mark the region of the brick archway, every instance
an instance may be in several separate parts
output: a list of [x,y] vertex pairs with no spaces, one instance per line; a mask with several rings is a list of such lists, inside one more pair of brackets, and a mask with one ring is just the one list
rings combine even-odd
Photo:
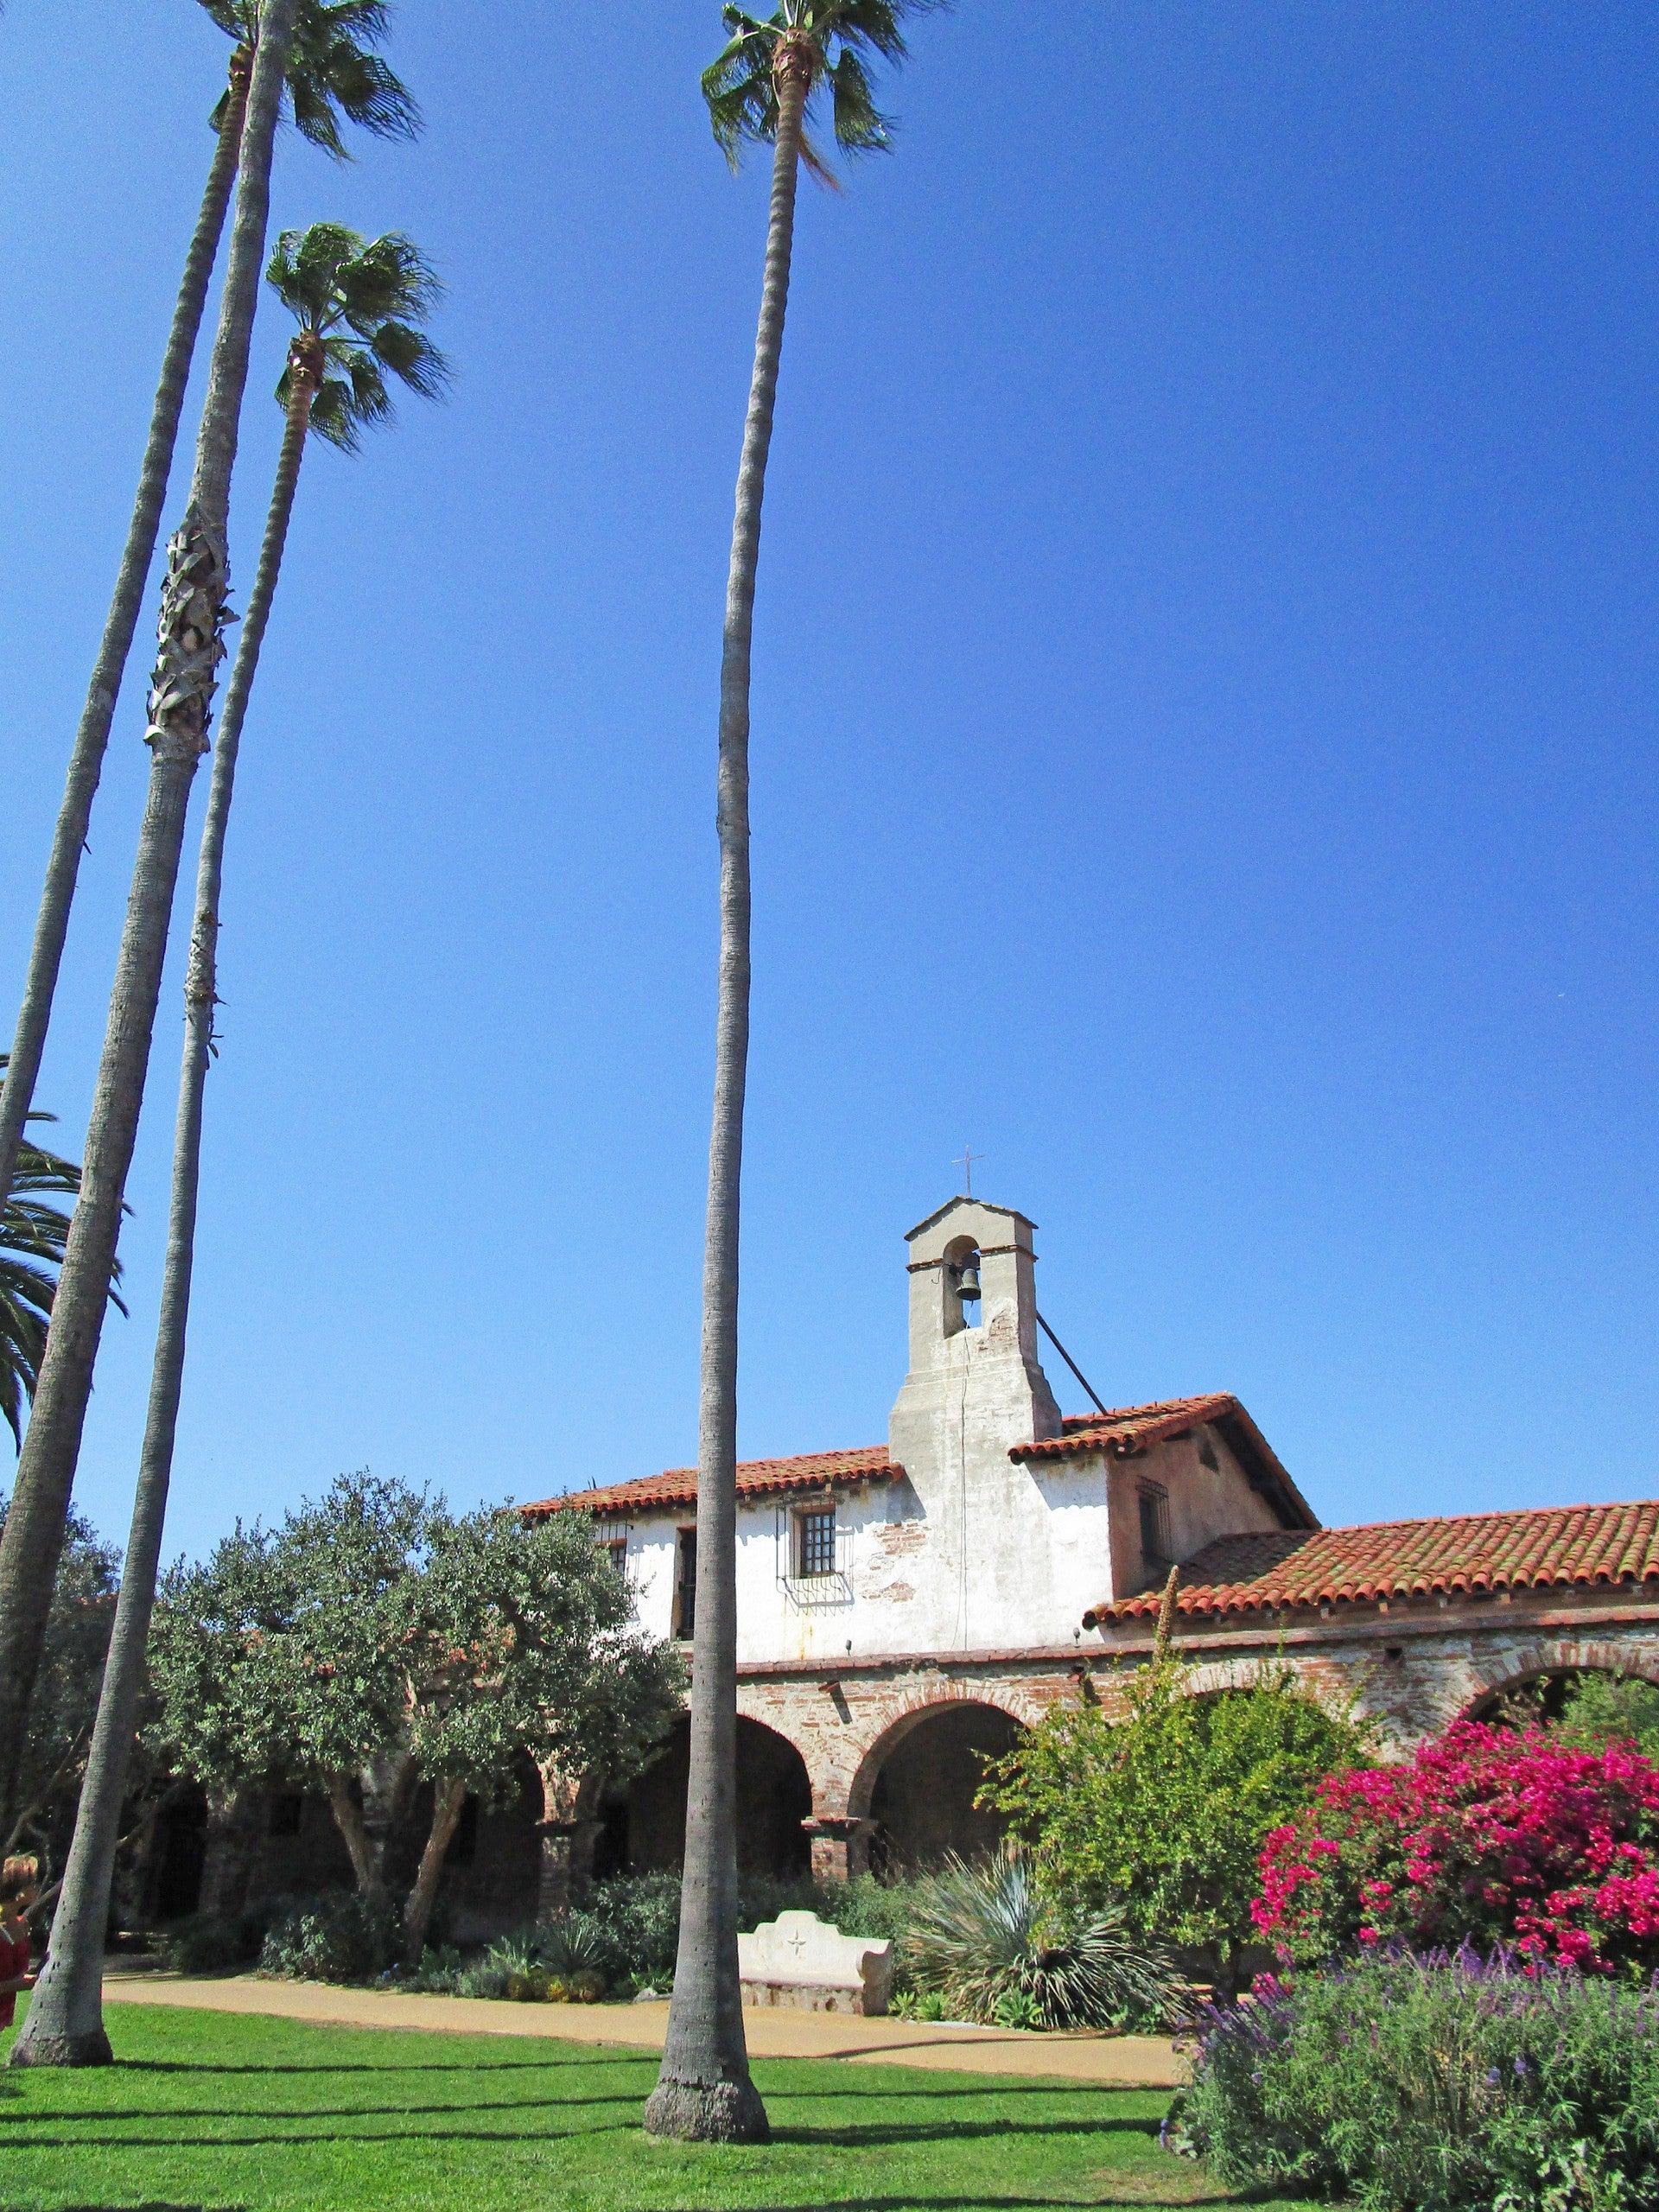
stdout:
[[1023,1728],[1033,1725],[1044,1709],[1038,1700],[1023,1697],[1014,1686],[948,1681],[906,1693],[880,1716],[879,1723],[852,1745],[842,1747],[835,1770],[823,1777],[826,1800],[832,1790],[838,1801],[815,1808],[826,1814],[867,1819],[876,1779],[884,1764],[904,1738],[926,1720],[958,1707],[981,1707],[1000,1713]]
[[1505,1694],[1548,1676],[1575,1672],[1622,1673],[1659,1685],[1659,1641],[1644,1644],[1612,1640],[1541,1639],[1532,1644],[1489,1659],[1475,1658],[1441,1726],[1472,1718],[1482,1707]]

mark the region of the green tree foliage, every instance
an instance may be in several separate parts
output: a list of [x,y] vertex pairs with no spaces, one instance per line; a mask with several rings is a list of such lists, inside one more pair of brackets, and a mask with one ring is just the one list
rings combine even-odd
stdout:
[[183,1767],[211,1788],[270,1777],[326,1791],[364,1895],[385,1893],[388,1840],[424,1781],[434,1803],[417,1876],[401,1903],[404,1949],[418,1958],[446,1853],[467,1794],[499,1802],[516,1785],[524,1753],[541,1764],[601,1768],[621,1779],[638,1770],[679,1707],[683,1678],[677,1658],[633,1625],[631,1596],[579,1515],[527,1517],[488,1509],[461,1516],[400,1484],[360,1473],[340,1478],[321,1501],[304,1503],[274,1530],[238,1529],[200,1566],[175,1571],[165,1582],[151,1643],[164,1734]]
[[1567,1688],[1557,1718],[1550,1726],[1551,1733],[1573,1748],[1599,1751],[1615,1743],[1630,1743],[1646,1758],[1659,1764],[1659,1687],[1641,1678],[1624,1675],[1586,1671],[1577,1675]]
[[1083,1698],[1055,1708],[988,1773],[982,1800],[1007,1814],[1032,1844],[1039,1887],[1077,1911],[1120,1903],[1142,1935],[1187,1949],[1212,1953],[1224,1981],[1231,1978],[1239,1952],[1251,1939],[1250,1906],[1258,1891],[1257,1857],[1268,1833],[1300,1813],[1325,1775],[1356,1764],[1370,1751],[1369,1732],[1350,1713],[1331,1712],[1306,1697],[1287,1664],[1268,1664],[1249,1687],[1205,1697],[1192,1694],[1190,1667],[1166,1656],[1112,1680],[1107,1702],[1087,1682]]

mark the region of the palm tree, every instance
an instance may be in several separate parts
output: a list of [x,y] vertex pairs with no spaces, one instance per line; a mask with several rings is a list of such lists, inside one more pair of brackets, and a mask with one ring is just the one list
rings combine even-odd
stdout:
[[[251,67],[261,22],[258,0],[200,0],[213,21],[236,41],[230,60],[228,85],[211,118],[217,139],[169,328],[135,500],[111,602],[73,745],[43,888],[7,1077],[0,1088],[0,1209],[5,1204],[36,1084],[92,804],[154,552],[192,360],[239,159]],[[339,158],[347,157],[340,124],[348,120],[379,137],[409,137],[417,127],[417,112],[406,90],[372,48],[387,28],[386,0],[301,0],[287,71],[286,96],[296,126],[308,140]]]
[[143,1090],[191,786],[204,750],[228,613],[227,534],[229,495],[268,221],[271,158],[285,67],[298,0],[263,0],[223,296],[184,521],[168,543],[146,741],[150,749],[149,783],[87,1136],[81,1190],[70,1227],[48,1333],[0,1551],[0,1830],[10,1814],[90,1392]]
[[875,106],[865,58],[899,62],[906,53],[902,23],[938,0],[785,0],[765,20],[734,4],[721,10],[731,41],[702,79],[715,137],[735,168],[747,143],[773,146],[770,214],[757,341],[738,481],[725,622],[719,721],[720,943],[715,1073],[705,1244],[699,1427],[698,1531],[687,1823],[678,1955],[663,2066],[644,2119],[650,2133],[692,2139],[766,2140],[765,2108],[748,2074],[737,1965],[734,1834],[735,1666],[735,1453],[740,1184],[749,1022],[750,901],[748,795],[751,645],[761,514],[787,301],[799,166],[827,177],[828,165],[804,130],[812,102],[827,89],[837,143],[847,154],[886,149],[890,127]]
[[[74,1163],[31,1141],[26,1135],[17,1160],[11,1192],[0,1219],[0,1410],[21,1449],[23,1410],[35,1383],[69,1222],[68,1214],[49,1201],[56,1197],[73,1198],[79,1187],[79,1170]],[[55,1116],[40,1111],[30,1115],[30,1122],[50,1122]],[[6,1071],[6,1055],[0,1052],[0,1077]]]
[[203,830],[186,993],[185,1031],[161,1314],[133,1518],[88,1758],[47,1964],[11,2057],[12,2064],[103,2064],[112,2057],[101,2013],[103,1942],[161,1548],[184,1362],[198,1195],[204,1090],[213,1042],[219,896],[239,740],[282,563],[306,441],[311,431],[352,453],[364,429],[391,416],[387,373],[425,397],[435,397],[448,379],[448,363],[419,326],[441,289],[431,270],[409,238],[394,232],[370,242],[340,225],[321,224],[282,235],[266,275],[300,325],[277,391],[287,418],[261,551],[221,719]]

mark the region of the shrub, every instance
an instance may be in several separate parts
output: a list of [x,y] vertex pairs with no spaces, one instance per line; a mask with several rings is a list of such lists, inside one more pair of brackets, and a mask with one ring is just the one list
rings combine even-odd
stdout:
[[343,1984],[363,1983],[378,1978],[388,1969],[400,1946],[396,1911],[388,1899],[342,1892],[293,1907],[274,1922],[264,1939],[259,1959],[260,1971],[274,1976]]
[[988,1773],[982,1800],[1007,1812],[1033,1846],[1038,1882],[1046,1893],[1085,1908],[1112,1909],[1122,1899],[1131,1926],[1145,1936],[1214,1955],[1224,1980],[1231,1979],[1251,1935],[1258,1859],[1265,1837],[1300,1813],[1324,1777],[1370,1754],[1370,1736],[1349,1713],[1330,1712],[1306,1696],[1288,1666],[1269,1665],[1249,1687],[1205,1698],[1192,1694],[1190,1668],[1165,1657],[1116,1680],[1104,1703],[1087,1684],[1081,1701],[1054,1708]]
[[1584,1750],[1600,1750],[1614,1743],[1628,1744],[1649,1759],[1659,1760],[1659,1687],[1639,1677],[1586,1671],[1577,1675],[1567,1688],[1557,1719],[1547,1725],[1558,1741]]
[[1498,1953],[1490,1961],[1466,1949],[1459,1953],[1371,1955],[1350,1971],[1309,1977],[1291,1989],[1268,1988],[1256,2003],[1212,2013],[1198,2050],[1193,2081],[1170,2125],[1179,2145],[1205,2157],[1227,2185],[1353,2193],[1363,2206],[1413,2212],[1631,2212],[1659,2198],[1659,1995]]
[[913,1898],[914,1920],[904,1943],[917,1993],[938,1994],[956,2017],[1011,2027],[1103,2026],[1123,2019],[1168,2017],[1178,1980],[1168,1956],[1129,1929],[1122,1910],[1098,1909],[1090,1917],[1064,1914],[1038,1897],[1027,1853],[1019,1845],[1006,1842],[992,1859],[971,1864],[952,1856]]
[[1392,1942],[1423,1945],[1512,1943],[1523,1956],[1599,1970],[1659,1967],[1659,1767],[1624,1745],[1579,1751],[1535,1726],[1520,1732],[1462,1724],[1398,1766],[1368,1769],[1327,1779],[1302,1817],[1270,1834],[1261,1854],[1261,1894],[1254,1910],[1257,1925],[1290,1959],[1310,1961]]
[[212,1974],[234,1972],[253,1965],[259,1957],[266,1924],[266,1916],[246,1913],[232,1916],[199,1913],[166,1930],[158,1946],[162,1962],[169,1970],[184,1974]]
[[[552,1964],[554,1943],[578,1942],[583,1947],[575,1968],[599,1972],[613,1992],[646,1987],[666,1989],[673,1977],[678,1936],[681,1878],[672,1871],[613,1878],[594,1885],[563,1914],[538,1928],[536,1940]],[[791,1909],[809,1909],[848,1933],[899,1941],[911,1926],[918,1882],[886,1885],[864,1873],[846,1883],[817,1883],[809,1878],[785,1882],[763,1877],[744,1877],[740,1883],[739,1927],[746,1932]]]

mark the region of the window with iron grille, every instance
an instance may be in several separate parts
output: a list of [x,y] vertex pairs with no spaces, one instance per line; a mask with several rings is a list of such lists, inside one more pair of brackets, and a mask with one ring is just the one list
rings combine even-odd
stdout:
[[626,1536],[605,1539],[601,1548],[607,1554],[619,1578],[626,1579],[628,1548]]
[[804,1579],[827,1577],[836,1573],[836,1513],[833,1506],[801,1512],[797,1517],[798,1574]]
[[681,1640],[690,1640],[695,1631],[696,1563],[696,1533],[695,1527],[677,1530],[673,1636]]

